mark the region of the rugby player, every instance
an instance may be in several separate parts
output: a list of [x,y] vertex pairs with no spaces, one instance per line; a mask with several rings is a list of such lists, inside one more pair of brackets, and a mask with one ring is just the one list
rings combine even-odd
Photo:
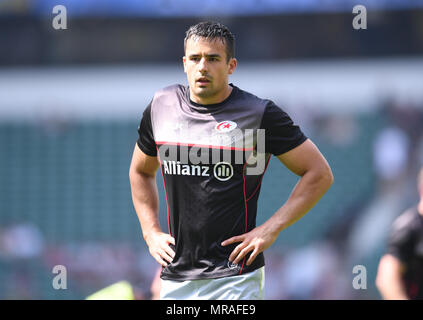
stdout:
[[390,235],[389,236],[386,254],[381,258],[378,269],[376,280],[376,285],[383,299],[390,300],[404,300],[406,299],[419,300],[423,299],[423,167],[419,173],[417,181],[420,198],[419,203],[405,211],[393,222]]
[[[141,225],[143,236],[154,259],[162,265],[160,299],[264,299],[264,251],[272,245],[280,232],[301,218],[317,203],[333,183],[333,176],[329,165],[314,143],[293,122],[287,113],[270,100],[260,98],[230,83],[228,79],[237,67],[234,36],[223,24],[212,22],[202,22],[189,28],[185,36],[183,64],[188,82],[188,86],[177,84],[158,90],[144,112],[138,129],[139,137],[135,146],[129,173],[133,203]],[[262,225],[256,226],[257,203],[262,179],[272,153],[285,166],[300,177],[287,201]],[[162,230],[158,220],[159,206],[156,176],[159,166],[163,177],[167,207],[168,231]]]

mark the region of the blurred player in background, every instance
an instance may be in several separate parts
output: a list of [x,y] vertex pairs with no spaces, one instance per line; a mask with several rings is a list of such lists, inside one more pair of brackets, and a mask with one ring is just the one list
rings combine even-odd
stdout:
[[158,268],[154,276],[148,293],[144,286],[138,283],[132,281],[124,280],[119,281],[97,291],[89,295],[85,300],[145,300],[149,298],[151,300],[159,300],[160,296],[160,290],[161,286],[160,279],[161,268]]
[[[189,86],[174,85],[158,91],[144,113],[138,130],[139,138],[135,146],[130,171],[132,199],[140,222],[144,238],[151,254],[163,268],[161,274],[161,299],[264,299],[264,251],[272,245],[281,231],[297,221],[317,203],[333,182],[333,175],[326,160],[315,145],[302,132],[285,112],[269,100],[262,99],[237,87],[228,81],[228,76],[236,70],[237,62],[234,56],[234,36],[226,27],[218,23],[204,22],[191,27],[187,32],[185,42],[184,70],[187,75]],[[262,178],[272,153],[290,170],[301,177],[286,203],[263,224],[256,227],[257,202]],[[263,169],[260,173],[249,174],[250,165],[248,161],[236,162],[236,152],[245,152],[247,160],[260,148],[256,139],[253,148],[235,146],[240,139],[235,130],[264,129]],[[156,182],[156,171],[161,166],[168,209],[168,234],[162,231],[158,220],[159,206]],[[209,161],[216,150],[231,155],[230,160]],[[230,143],[215,141],[216,135],[222,138],[230,136]],[[189,159],[183,159],[182,152],[191,152]],[[174,158],[169,159],[173,147],[176,151]],[[201,159],[200,163],[192,161],[199,155]]]
[[403,213],[394,221],[388,243],[387,253],[381,258],[376,279],[376,285],[384,299],[392,299],[396,300],[405,299],[423,299],[423,167],[419,173],[417,182],[420,198],[420,200],[417,206],[410,208]]

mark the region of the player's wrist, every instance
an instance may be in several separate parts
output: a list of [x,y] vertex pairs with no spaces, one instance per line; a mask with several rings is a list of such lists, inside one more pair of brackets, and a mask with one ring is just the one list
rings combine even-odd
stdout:
[[149,244],[150,246],[151,241],[162,232],[160,228],[155,227],[155,228],[152,229],[148,231],[143,233],[143,237],[148,246]]
[[275,221],[272,221],[270,218],[268,221],[263,224],[263,226],[265,229],[265,233],[270,235],[275,238],[278,236],[281,230],[281,228],[279,224]]

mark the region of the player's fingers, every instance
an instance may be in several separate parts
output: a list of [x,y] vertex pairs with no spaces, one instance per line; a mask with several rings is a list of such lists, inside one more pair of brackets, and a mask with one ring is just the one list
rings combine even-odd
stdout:
[[175,245],[175,240],[172,236],[168,235],[167,234],[166,241],[169,243]]
[[244,238],[243,235],[239,235],[241,236],[235,236],[231,238],[227,239],[220,244],[223,246],[225,246],[233,243],[242,242]]
[[255,259],[259,253],[259,251],[257,247],[256,247],[251,254],[248,260],[247,261],[247,266],[249,266]]
[[174,250],[171,249],[169,245],[166,245],[161,248],[173,259],[175,256],[175,254]]
[[229,257],[229,261],[233,261],[239,254],[241,251],[242,250],[247,246],[247,243],[242,242],[242,243],[237,246],[236,247],[232,252]]
[[242,249],[233,262],[234,264],[238,264],[246,255],[246,254],[254,249],[255,248],[251,245],[247,246],[243,249]]
[[158,253],[157,253],[153,256],[157,262],[164,267],[167,267],[168,264],[164,261]]
[[170,255],[167,254],[165,250],[161,249],[160,248],[158,252],[162,259],[166,260],[167,262],[171,263],[173,259]]

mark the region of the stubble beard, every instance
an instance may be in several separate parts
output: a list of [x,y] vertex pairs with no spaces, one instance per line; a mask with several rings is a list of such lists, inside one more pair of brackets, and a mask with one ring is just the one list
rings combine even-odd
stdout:
[[206,87],[198,87],[196,86],[194,91],[195,95],[201,98],[211,98],[216,96],[224,90],[225,90],[225,86],[223,84],[221,88],[216,88],[210,84]]

